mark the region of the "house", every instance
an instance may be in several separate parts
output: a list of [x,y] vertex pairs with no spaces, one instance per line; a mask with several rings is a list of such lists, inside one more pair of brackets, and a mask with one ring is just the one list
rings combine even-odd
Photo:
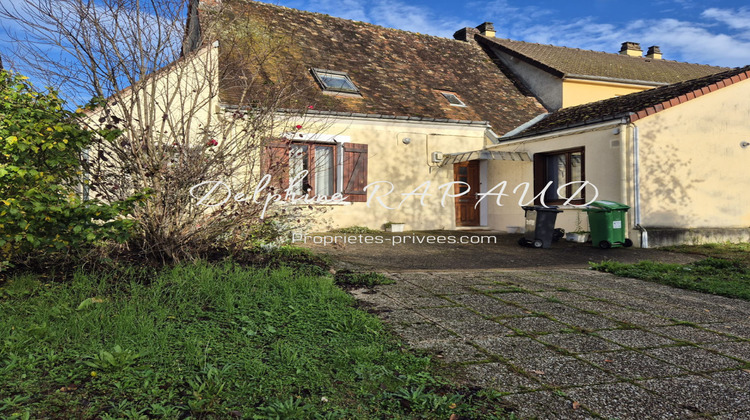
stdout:
[[466,39],[464,33],[474,33],[474,39],[515,76],[551,111],[654,88],[713,74],[729,68],[678,62],[664,59],[660,47],[656,46],[649,47],[645,57],[639,43],[624,41],[618,54],[495,38],[494,26],[486,21],[476,29],[466,28],[457,33],[455,37]]
[[[450,39],[413,33],[253,1],[237,0],[193,2],[186,50],[200,50],[205,27],[211,25],[212,11],[223,10],[250,29],[240,34],[224,31],[214,43],[221,78],[214,112],[221,114],[250,108],[261,91],[237,88],[248,78],[243,59],[263,48],[277,51],[263,62],[263,76],[270,85],[289,81],[295,90],[294,100],[279,109],[306,109],[294,129],[278,132],[264,150],[264,172],[276,167],[271,186],[282,197],[276,208],[293,205],[295,196],[326,212],[314,216],[316,230],[358,225],[377,229],[387,222],[402,222],[411,230],[481,228],[502,230],[523,224],[521,205],[530,203],[564,205],[558,225],[570,231],[586,227],[586,217],[577,206],[596,198],[620,201],[633,207],[627,218],[630,236],[638,246],[746,237],[750,214],[737,188],[746,184],[742,174],[745,149],[750,138],[746,121],[749,115],[747,69],[729,69],[663,60],[657,47],[652,47],[644,58],[637,43],[625,43],[620,55],[496,39],[492,23],[461,29]],[[316,203],[316,197],[344,199]]]
[[[578,198],[579,203],[590,201],[596,196],[628,204],[632,210],[628,214],[629,236],[641,247],[689,243],[750,240],[750,199],[743,194],[750,182],[746,170],[750,152],[750,100],[750,65],[687,81],[597,102],[562,109],[552,113],[522,130],[501,139],[500,145],[489,146],[487,150],[521,152],[533,155],[533,162],[507,164],[491,162],[487,171],[496,179],[534,179],[535,191],[547,199],[546,204],[558,204],[564,201],[553,188],[543,193],[544,186],[551,181],[555,187],[574,180],[589,180],[594,186],[587,186]],[[498,208],[490,217],[490,225],[521,224],[520,216],[510,209]],[[559,223],[569,229],[578,223],[576,211],[564,211]]]
[[[485,176],[487,161],[459,162],[449,166],[441,165],[445,155],[480,150],[507,132],[546,111],[534,96],[519,89],[478,44],[414,33],[252,1],[200,2],[197,10],[201,25],[210,25],[211,11],[230,7],[232,18],[254,29],[247,36],[278,44],[284,61],[267,68],[270,80],[295,80],[296,103],[287,106],[306,109],[305,117],[292,132],[279,133],[267,148],[265,167],[281,168],[273,183],[276,191],[286,191],[290,186],[296,195],[327,196],[339,193],[346,197],[345,202],[320,206],[325,212],[314,217],[319,229],[359,225],[377,228],[390,221],[406,223],[408,229],[452,229],[463,226],[487,226],[487,212],[475,205],[480,179]],[[241,108],[252,101],[251,93],[233,87],[241,84],[242,64],[229,66],[230,77],[221,78],[219,93],[219,112]],[[218,61],[249,56],[254,44],[226,35],[218,39]],[[472,194],[454,203],[454,186],[445,186],[458,180],[469,183]],[[200,39],[201,28],[191,25],[191,39]],[[520,159],[521,155],[497,153],[498,159]],[[305,169],[309,174],[297,183],[292,182]]]

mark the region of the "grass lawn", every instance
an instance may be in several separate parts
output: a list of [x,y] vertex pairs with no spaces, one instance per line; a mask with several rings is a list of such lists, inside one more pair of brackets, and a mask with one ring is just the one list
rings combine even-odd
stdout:
[[47,282],[32,274],[19,275],[0,283],[0,418],[123,418],[130,419],[223,418],[351,418],[448,418],[455,413],[464,418],[504,418],[501,409],[493,404],[497,393],[451,387],[435,376],[429,358],[416,355],[401,346],[377,318],[356,308],[354,300],[319,269],[302,266],[267,269],[244,268],[234,263],[192,263],[158,271],[133,267],[97,273],[77,272],[71,281]]
[[676,252],[703,255],[709,257],[713,257],[727,259],[740,262],[750,268],[750,243],[713,243],[715,244],[693,245],[684,245],[665,247],[660,249]]
[[[644,261],[634,264],[629,264],[607,261],[600,263],[590,263],[592,268],[601,271],[612,273],[619,276],[636,278],[668,285],[675,287],[741,299],[750,300],[750,267],[744,263],[747,256],[743,255],[741,257],[729,259],[711,257],[689,264],[672,264]],[[734,251],[721,251],[716,246],[715,255],[725,256]]]

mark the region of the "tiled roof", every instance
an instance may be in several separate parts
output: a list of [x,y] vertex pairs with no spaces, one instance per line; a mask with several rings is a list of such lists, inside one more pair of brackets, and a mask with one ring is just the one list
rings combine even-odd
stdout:
[[493,38],[477,35],[476,39],[482,44],[496,48],[526,62],[534,65],[558,77],[572,77],[581,76],[594,78],[627,80],[669,84],[694,79],[726,70],[729,68],[680,62],[661,59],[652,59],[645,57],[633,57],[621,54],[610,53],[526,42],[506,39]]
[[[247,20],[251,26],[260,21],[268,38],[289,42],[287,58],[297,64],[278,66],[279,75],[270,76],[293,78],[303,74],[299,106],[315,103],[315,110],[355,115],[404,116],[427,121],[488,121],[496,132],[505,133],[545,110],[533,96],[522,94],[477,44],[381,27],[369,24],[247,0],[224,0],[223,7],[231,7],[235,15]],[[309,71],[310,67],[345,72],[361,91],[362,96],[323,94]],[[221,99],[225,104],[240,105],[240,91],[232,88],[230,80],[222,85]],[[467,107],[451,106],[439,90],[455,92]],[[237,48],[237,43],[220,41],[220,49]],[[242,77],[241,71],[235,70],[236,77]]]
[[691,80],[670,85],[564,109],[551,113],[543,119],[520,133],[503,139],[506,140],[531,136],[564,129],[623,118],[627,118],[632,122],[688,101],[733,84],[750,78],[750,66],[746,66]]

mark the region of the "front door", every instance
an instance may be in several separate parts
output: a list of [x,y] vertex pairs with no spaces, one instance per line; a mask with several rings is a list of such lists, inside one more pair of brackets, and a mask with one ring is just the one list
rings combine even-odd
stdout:
[[466,183],[467,184],[456,184],[454,187],[454,195],[465,193],[468,190],[466,194],[455,198],[456,214],[456,226],[479,226],[480,222],[480,217],[477,193],[479,193],[479,161],[475,160],[454,164],[454,181]]

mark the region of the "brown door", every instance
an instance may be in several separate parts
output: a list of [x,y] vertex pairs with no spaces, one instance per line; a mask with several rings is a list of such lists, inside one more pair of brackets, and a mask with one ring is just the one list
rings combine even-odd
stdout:
[[454,186],[454,196],[469,190],[467,194],[455,198],[456,212],[456,226],[479,226],[480,222],[480,218],[477,193],[479,192],[479,161],[473,161],[463,162],[454,164],[454,181],[467,183],[467,185],[458,184]]

